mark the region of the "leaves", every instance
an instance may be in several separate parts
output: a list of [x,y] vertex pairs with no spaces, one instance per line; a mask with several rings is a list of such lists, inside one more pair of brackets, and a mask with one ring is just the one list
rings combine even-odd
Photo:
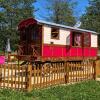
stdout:
[[[100,32],[100,27],[99,29],[100,25],[100,0],[89,0],[89,7],[87,7],[86,13],[82,15],[81,19],[82,25],[81,27],[87,29],[98,32],[99,34]],[[98,41],[100,47],[100,34],[99,36],[99,40]]]
[[72,26],[75,24],[76,20],[73,14],[73,2],[64,0],[48,0],[49,7],[48,5],[47,8],[48,12],[50,12],[49,16],[50,17],[46,18],[54,22],[59,24],[63,24],[67,25]]
[[11,47],[13,48],[10,48],[14,50],[16,49],[16,45],[18,42],[18,34],[16,29],[19,22],[22,20],[33,16],[34,18],[33,12],[34,14],[34,6],[31,4],[33,3],[37,0],[3,0],[1,1],[0,2],[0,8],[2,8],[2,10],[0,12],[0,41],[3,41],[1,42],[0,43],[0,49],[4,49],[2,48],[6,46],[4,45],[6,45],[4,41],[6,41],[8,37],[9,38],[11,39]]

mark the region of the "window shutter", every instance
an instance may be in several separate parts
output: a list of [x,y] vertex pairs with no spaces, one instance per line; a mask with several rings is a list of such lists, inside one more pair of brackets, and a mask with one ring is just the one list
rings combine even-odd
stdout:
[[86,47],[90,47],[91,45],[91,33],[82,33],[84,34],[83,37],[83,46]]

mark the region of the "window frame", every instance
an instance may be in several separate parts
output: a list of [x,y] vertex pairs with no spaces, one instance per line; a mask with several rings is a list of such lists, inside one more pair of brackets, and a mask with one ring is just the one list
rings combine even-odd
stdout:
[[[51,27],[51,39],[59,40],[60,38],[60,33],[59,28],[55,27]],[[52,34],[57,34],[58,36],[57,37],[53,37]],[[55,31],[57,32],[53,32],[53,29],[57,30]]]
[[[83,33],[83,39],[82,38],[83,42],[82,45],[83,43],[83,47],[91,47],[91,33],[87,33]],[[87,42],[84,41],[86,40],[90,40],[88,41],[88,45],[87,46]],[[84,36],[85,38],[87,35],[88,34],[88,39],[86,38],[85,40]],[[85,45],[85,43],[86,43],[86,44]]]
[[[91,47],[91,33],[88,32],[77,32],[77,31],[72,31],[71,33],[73,34],[71,35],[71,44],[73,47],[87,47],[88,48],[88,47]],[[75,43],[74,37],[75,38],[75,35],[74,34],[81,34],[81,45],[80,46],[77,46],[73,44]],[[87,40],[88,42],[85,42]],[[88,35],[88,37],[86,37]],[[87,43],[89,44],[87,45]],[[85,45],[86,44],[86,45]]]
[[[83,34],[81,32],[73,31],[72,34],[72,46],[74,47],[82,47],[83,43],[83,37],[82,39]],[[79,45],[75,45],[75,35],[78,34],[79,34],[81,39],[79,40],[81,41],[80,46]]]

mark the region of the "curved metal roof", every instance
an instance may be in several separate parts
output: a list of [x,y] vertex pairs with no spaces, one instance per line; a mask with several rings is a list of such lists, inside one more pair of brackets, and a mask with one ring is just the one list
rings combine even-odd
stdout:
[[64,25],[54,23],[41,20],[36,19],[38,23],[43,24],[44,24],[48,25],[53,26],[64,28],[75,30],[79,31],[88,32],[96,34],[98,34],[98,33],[94,31],[88,30],[77,28]]
[[18,26],[18,29],[22,29],[21,28],[29,26],[29,25],[37,23],[42,24],[53,26],[67,29],[75,30],[84,32],[88,32],[96,34],[100,34],[94,31],[82,29],[68,26],[54,23],[45,21],[32,18],[27,18],[29,19],[26,19],[20,22]]

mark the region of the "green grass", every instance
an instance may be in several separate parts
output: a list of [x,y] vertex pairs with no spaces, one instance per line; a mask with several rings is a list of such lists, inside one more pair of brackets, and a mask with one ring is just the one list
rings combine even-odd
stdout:
[[51,87],[47,89],[33,90],[33,91],[29,93],[21,92],[10,90],[5,90],[1,89],[0,92],[0,100],[100,100],[100,82],[94,81],[86,81],[88,82],[84,82],[70,85],[61,86]]

